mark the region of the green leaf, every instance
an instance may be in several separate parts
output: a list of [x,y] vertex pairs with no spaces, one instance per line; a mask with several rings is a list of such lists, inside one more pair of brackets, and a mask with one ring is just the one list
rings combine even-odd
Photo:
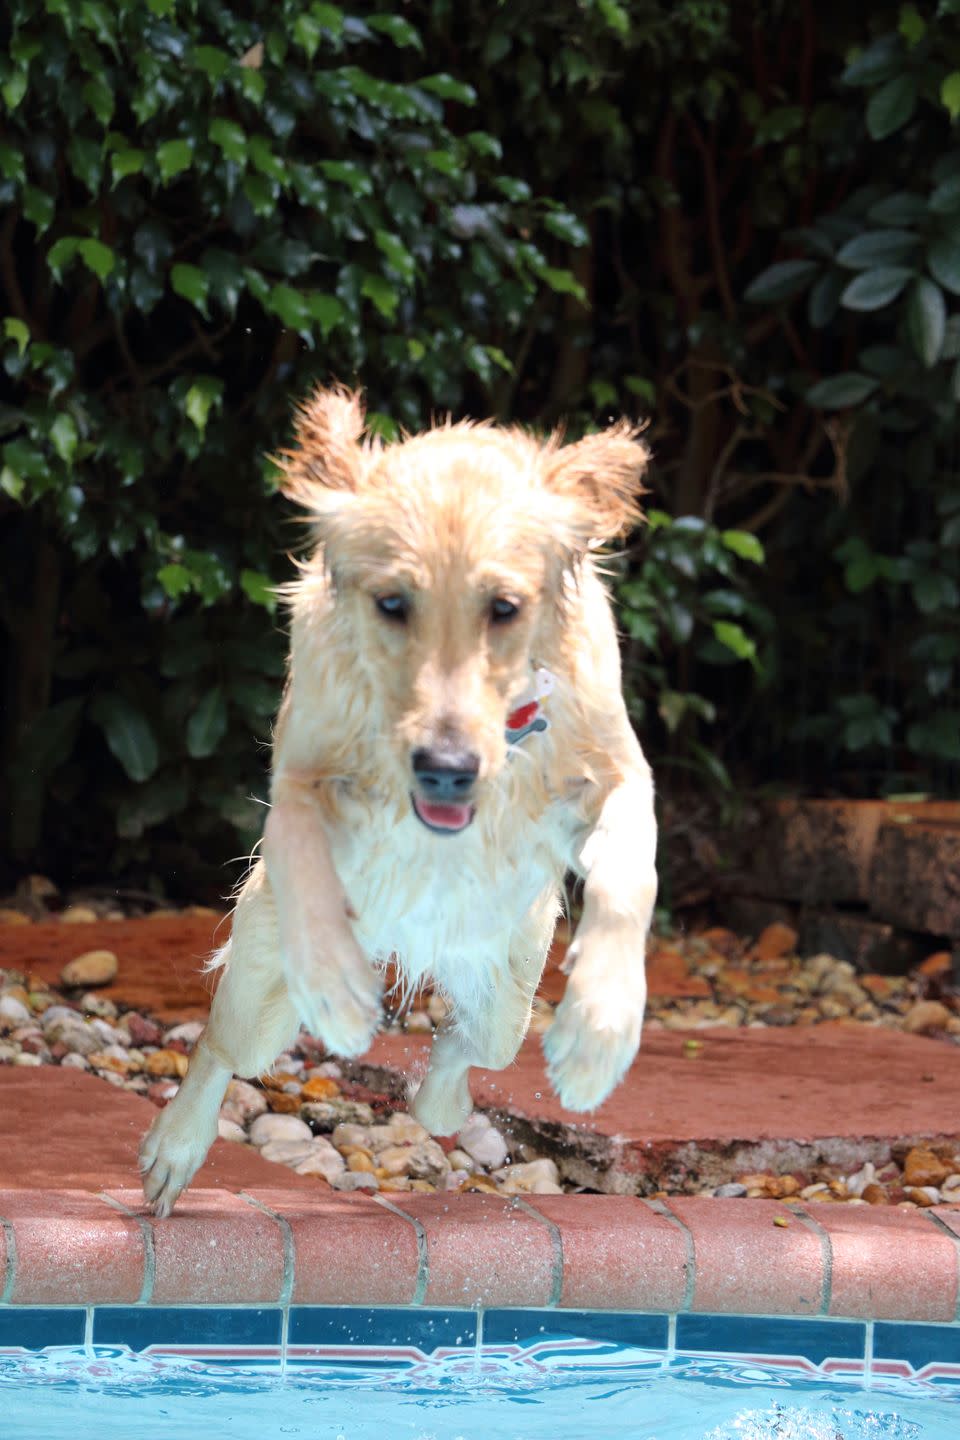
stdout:
[[853,86],[872,86],[887,80],[902,64],[902,48],[896,36],[887,34],[881,36],[856,54],[848,63],[842,77],[844,83]]
[[960,173],[947,178],[937,185],[930,197],[929,208],[934,213],[944,215],[955,214],[960,208]]
[[240,573],[240,585],[249,600],[253,603],[264,608],[271,613],[276,610],[277,602],[276,588],[269,576],[244,567]]
[[945,77],[941,86],[940,97],[949,114],[952,121],[956,120],[960,114],[960,70],[954,70]]
[[195,46],[191,55],[193,63],[207,74],[208,78],[215,83],[221,79],[232,67],[234,62],[231,56],[224,51],[214,46],[206,45]]
[[390,266],[405,279],[411,279],[415,272],[415,262],[412,255],[398,237],[384,230],[380,229],[375,232],[375,242],[386,258]]
[[387,14],[377,14],[365,17],[367,25],[374,31],[385,35],[401,48],[413,48],[422,53],[424,48],[420,35],[414,26],[400,16]]
[[312,14],[323,27],[336,38],[342,33],[344,26],[344,16],[342,10],[336,5],[329,3],[313,3],[310,8]]
[[572,295],[583,303],[587,304],[587,295],[583,286],[569,269],[544,266],[538,270],[539,277],[556,293]]
[[25,181],[26,169],[22,150],[4,140],[0,140],[0,171],[6,178],[21,184]]
[[285,166],[272,150],[265,137],[261,135],[254,135],[249,138],[248,147],[251,160],[258,171],[282,186],[287,180],[287,171]]
[[431,167],[440,173],[455,178],[461,174],[461,166],[456,154],[450,150],[435,148],[425,152],[423,158]]
[[765,560],[764,548],[759,538],[750,532],[732,529],[721,532],[720,539],[724,546],[741,558],[757,564],[763,564]]
[[912,118],[918,97],[918,84],[915,75],[904,73],[892,78],[870,97],[866,112],[866,125],[871,138],[878,141],[889,137],[902,128]]
[[55,212],[55,200],[53,196],[32,185],[26,185],[23,192],[23,214],[41,233],[50,227]]
[[323,33],[323,29],[318,20],[308,14],[304,13],[299,15],[294,23],[292,32],[294,41],[306,54],[309,60],[313,59],[319,47]]
[[89,108],[104,127],[108,126],[115,110],[115,97],[113,91],[101,74],[88,79],[83,86],[81,92],[83,98]]
[[910,48],[915,47],[926,34],[927,23],[919,13],[912,3],[901,5],[900,15],[898,22],[898,30],[905,40]]
[[161,567],[157,572],[156,578],[169,598],[176,600],[193,589],[193,578],[188,568],[181,563],[171,563]]
[[737,622],[722,620],[713,622],[713,634],[718,642],[736,655],[738,659],[747,660],[756,667],[757,661],[756,643]]
[[866,232],[853,238],[841,247],[836,256],[837,263],[853,269],[865,269],[886,265],[895,265],[907,259],[919,244],[919,236],[912,232],[901,229],[887,229],[878,231]]
[[942,351],[946,326],[946,304],[943,292],[939,285],[924,276],[915,281],[911,289],[906,311],[907,331],[916,353],[927,368],[932,367],[940,357]]
[[184,404],[185,413],[202,435],[205,431],[211,409],[221,404],[223,395],[224,383],[221,379],[211,376],[202,376],[192,383],[186,393]]
[[288,285],[281,283],[272,287],[267,303],[268,308],[281,319],[284,325],[291,329],[298,331],[310,329],[309,323],[311,314],[306,296],[298,290]]
[[305,295],[307,309],[310,317],[319,324],[323,338],[327,339],[331,332],[342,320],[344,316],[344,310],[342,304],[335,296],[315,292]]
[[182,263],[173,266],[171,272],[171,284],[174,292],[190,302],[206,316],[207,310],[207,301],[209,289],[209,280],[204,270],[196,266]]
[[7,109],[11,111],[16,110],[26,93],[28,82],[28,74],[26,65],[8,73],[0,85],[0,93]]
[[875,222],[885,226],[900,227],[914,224],[925,216],[927,209],[925,201],[920,196],[910,192],[900,191],[885,197],[870,207],[867,213],[869,218]]
[[73,417],[68,412],[61,412],[54,420],[48,433],[52,445],[58,457],[69,465],[74,459],[79,441],[78,431]]
[[230,160],[241,164],[246,160],[247,145],[246,134],[240,125],[222,117],[218,117],[211,121],[208,131],[208,136],[212,143],[216,144]]
[[898,297],[915,273],[909,267],[888,265],[877,267],[860,273],[846,286],[841,295],[841,304],[848,309],[867,312],[881,309]]
[[871,395],[877,388],[877,380],[871,377],[857,372],[845,372],[822,380],[809,388],[805,397],[808,404],[813,407],[827,410],[836,410],[859,404]]
[[227,705],[222,687],[218,685],[207,691],[189,718],[186,729],[186,747],[189,755],[194,758],[206,758],[214,752],[226,732],[228,720]]
[[114,151],[111,157],[111,170],[115,184],[130,175],[139,173],[143,170],[146,160],[146,153],[143,149],[131,148]]
[[4,464],[0,470],[0,490],[17,503],[22,501],[26,487],[25,480],[8,465]]
[[807,315],[813,329],[823,329],[832,322],[839,308],[840,297],[846,283],[846,278],[836,268],[825,272],[810,289],[807,305]]
[[468,106],[474,105],[477,100],[477,94],[473,87],[456,79],[447,73],[441,73],[419,79],[416,83],[419,88],[426,90],[442,99],[456,101]]
[[5,317],[4,322],[4,332],[5,338],[14,340],[17,345],[20,357],[24,354],[30,341],[30,332],[28,326],[21,319],[14,317]]
[[943,288],[955,295],[960,295],[960,239],[952,235],[942,235],[934,240],[929,247],[927,257],[927,265],[930,272]]
[[114,693],[97,695],[90,706],[91,717],[104,733],[108,746],[131,780],[141,783],[148,780],[155,771],[159,762],[159,751],[154,733],[145,715],[122,695]]
[[399,301],[399,295],[392,285],[384,278],[374,274],[369,273],[364,276],[359,292],[365,297],[371,300],[377,309],[383,317],[391,321],[395,316]]
[[161,180],[165,184],[190,167],[193,156],[193,142],[183,139],[176,139],[161,144],[156,150],[156,158]]
[[322,161],[319,167],[327,178],[348,186],[354,195],[363,196],[372,194],[373,184],[368,172],[352,162]]
[[745,291],[745,299],[752,304],[777,304],[792,298],[804,290],[819,269],[817,262],[807,259],[797,259],[774,263],[752,281]]

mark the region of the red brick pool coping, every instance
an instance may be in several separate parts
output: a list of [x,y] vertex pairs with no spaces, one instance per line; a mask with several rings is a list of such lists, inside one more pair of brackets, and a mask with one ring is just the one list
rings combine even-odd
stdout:
[[[0,1072],[0,1227],[3,1237],[0,1303],[15,1305],[338,1305],[553,1308],[814,1316],[937,1322],[960,1321],[960,1207],[938,1206],[925,1210],[705,1198],[646,1200],[626,1195],[573,1195],[515,1198],[475,1194],[344,1194],[264,1160],[249,1148],[220,1141],[172,1219],[160,1222],[147,1214],[135,1182],[136,1145],[153,1112],[148,1101],[86,1075],[50,1067],[1,1067]],[[956,1082],[960,1053],[935,1042],[896,1040],[902,1064],[945,1065],[939,1079],[948,1092]],[[688,1106],[704,1108],[706,1074],[691,1064]],[[622,1105],[633,1095],[632,1123],[639,1133],[650,1123],[630,1076]],[[509,1082],[516,1095],[526,1075],[536,1084],[535,1061],[526,1057]],[[790,1046],[780,1033],[781,1074],[789,1070]],[[495,1104],[485,1087],[504,1081],[480,1075],[480,1099]],[[850,1092],[834,1083],[835,1107],[845,1110]],[[935,1110],[957,1114],[941,1090]],[[676,1131],[696,1130],[680,1110]],[[774,1083],[755,1069],[755,1087]],[[930,1103],[920,1086],[923,1109],[929,1120]]]

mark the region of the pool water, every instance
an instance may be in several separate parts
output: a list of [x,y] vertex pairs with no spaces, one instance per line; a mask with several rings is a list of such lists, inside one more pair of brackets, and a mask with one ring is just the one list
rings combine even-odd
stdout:
[[419,1365],[414,1371],[327,1364],[225,1363],[140,1355],[113,1347],[66,1348],[0,1354],[0,1437],[9,1440],[243,1440],[307,1440],[621,1440],[955,1440],[960,1434],[960,1385],[883,1380],[868,1390],[861,1382],[813,1380],[783,1370],[697,1356],[671,1359],[634,1351],[553,1373],[506,1361],[461,1357],[458,1364]]

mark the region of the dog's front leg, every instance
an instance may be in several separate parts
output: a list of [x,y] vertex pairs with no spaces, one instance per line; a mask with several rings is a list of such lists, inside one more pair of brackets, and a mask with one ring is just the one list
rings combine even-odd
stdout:
[[544,1043],[550,1079],[562,1103],[571,1110],[592,1110],[601,1104],[626,1073],[638,1049],[646,1001],[645,947],[656,896],[656,826],[651,775],[642,758],[606,796],[596,824],[580,851],[578,866],[585,878],[583,914],[565,964],[569,977],[565,994]]
[[315,784],[310,777],[282,772],[274,778],[271,809],[266,825],[262,852],[276,904],[282,962],[289,995],[302,1023],[334,1053],[344,1056],[360,1055],[368,1048],[380,1018],[380,981],[353,934],[351,908],[335,870]]

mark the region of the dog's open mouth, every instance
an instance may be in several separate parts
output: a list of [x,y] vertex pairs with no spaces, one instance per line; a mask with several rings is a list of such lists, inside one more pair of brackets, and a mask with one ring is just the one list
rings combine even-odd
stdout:
[[464,803],[441,803],[429,802],[413,793],[411,797],[414,811],[423,824],[435,833],[448,834],[458,833],[466,828],[474,818],[475,806]]

